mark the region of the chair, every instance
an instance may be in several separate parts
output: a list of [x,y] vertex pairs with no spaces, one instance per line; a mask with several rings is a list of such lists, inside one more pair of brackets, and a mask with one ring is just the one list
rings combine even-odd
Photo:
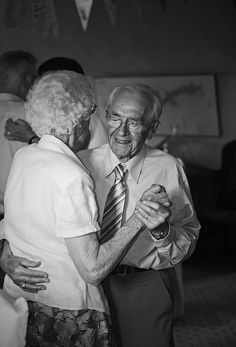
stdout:
[[0,313],[0,347],[21,347],[25,346],[25,340],[27,323],[28,315],[28,306],[26,301],[24,298],[20,298],[15,301],[10,298],[4,290],[0,290],[0,308],[1,306]]

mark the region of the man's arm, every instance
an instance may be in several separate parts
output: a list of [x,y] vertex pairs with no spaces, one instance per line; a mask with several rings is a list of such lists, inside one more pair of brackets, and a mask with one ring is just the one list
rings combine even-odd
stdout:
[[95,285],[99,284],[112,270],[121,260],[130,248],[140,232],[147,228],[151,230],[163,223],[170,214],[168,208],[153,201],[137,201],[135,212],[117,232],[110,239],[101,245],[98,241],[97,234],[94,233],[75,238],[71,238],[65,239],[66,244],[69,252],[79,273],[86,281]]
[[38,270],[33,269],[40,266],[42,262],[28,260],[28,259],[15,256],[12,253],[9,244],[7,240],[1,240],[0,243],[2,247],[1,252],[0,265],[3,271],[8,274],[15,284],[19,286],[23,283],[29,283],[28,287],[24,290],[32,293],[36,293],[40,290],[45,290],[46,286],[42,283],[49,283],[48,273]]
[[4,134],[7,139],[11,141],[17,141],[29,143],[38,142],[40,138],[38,137],[31,127],[26,121],[22,119],[18,119],[14,121],[10,118],[6,121],[5,126],[5,132]]
[[[170,267],[179,263],[191,256],[196,246],[200,230],[200,225],[195,212],[187,179],[184,171],[182,165],[178,165],[178,175],[171,178],[175,181],[174,188],[170,194],[169,198],[171,199],[171,215],[169,219],[169,226],[168,224],[169,231],[165,237],[155,240],[155,236],[153,239],[153,251],[155,248],[155,255],[152,262],[152,268],[157,270]],[[163,228],[164,224],[160,227]]]

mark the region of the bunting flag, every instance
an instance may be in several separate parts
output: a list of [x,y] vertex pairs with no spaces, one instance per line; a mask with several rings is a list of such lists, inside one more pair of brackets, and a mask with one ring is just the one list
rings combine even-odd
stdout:
[[33,34],[35,34],[39,25],[40,20],[43,14],[44,15],[45,15],[47,8],[46,0],[32,0],[32,28]]
[[116,15],[118,0],[104,0],[105,6],[107,10],[109,17],[113,26],[115,25],[116,19]]
[[75,0],[75,2],[80,19],[83,30],[85,31],[87,28],[88,23],[92,6],[93,4],[93,0]]
[[6,27],[11,28],[15,27],[23,23],[25,20],[27,16],[29,7],[29,0],[6,0],[6,5],[4,15],[4,20]]
[[41,26],[42,28],[43,36],[46,37],[50,35],[55,36],[59,36],[59,26],[53,0],[32,0],[32,15],[33,33],[35,34],[37,30],[41,30]]
[[46,0],[47,4],[47,10],[45,16],[44,27],[43,36],[46,37],[50,35],[51,32],[52,34],[52,36],[59,36],[59,26],[58,22],[55,8],[53,0]]

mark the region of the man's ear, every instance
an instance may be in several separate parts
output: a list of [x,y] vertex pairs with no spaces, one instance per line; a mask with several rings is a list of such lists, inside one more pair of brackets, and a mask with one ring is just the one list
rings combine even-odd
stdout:
[[29,83],[29,78],[28,74],[27,74],[24,72],[23,71],[20,75],[19,80],[19,93],[22,98],[25,99],[25,98],[30,86]]
[[33,82],[33,78],[32,74],[28,72],[24,72],[22,75],[22,84],[24,88],[28,91],[30,88]]
[[149,127],[147,138],[149,140],[155,135],[156,135],[157,130],[159,125],[159,120],[155,122]]

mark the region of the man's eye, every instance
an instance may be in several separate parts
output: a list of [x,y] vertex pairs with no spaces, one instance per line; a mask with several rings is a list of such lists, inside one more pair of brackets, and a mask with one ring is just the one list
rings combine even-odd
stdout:
[[140,123],[133,121],[129,121],[129,125],[133,127],[137,127],[141,124]]
[[119,118],[111,117],[111,121],[114,122],[118,123],[121,122]]

